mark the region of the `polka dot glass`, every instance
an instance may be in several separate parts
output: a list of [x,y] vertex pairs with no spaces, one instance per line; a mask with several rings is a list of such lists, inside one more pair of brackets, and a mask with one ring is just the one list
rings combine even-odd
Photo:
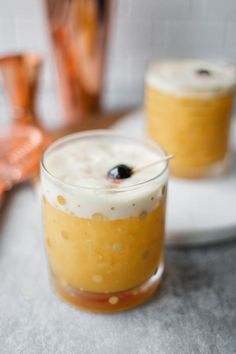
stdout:
[[[58,295],[63,299],[79,308],[96,312],[115,312],[125,310],[143,303],[152,296],[159,284],[163,273],[163,256],[165,225],[166,196],[168,175],[168,162],[159,175],[129,188],[120,189],[119,192],[122,197],[122,204],[112,203],[112,193],[117,193],[117,191],[96,190],[97,199],[102,198],[103,204],[103,210],[99,209],[100,203],[96,201],[99,210],[93,210],[90,216],[86,217],[82,214],[83,208],[92,207],[90,198],[91,188],[86,199],[86,189],[80,186],[74,186],[68,185],[52,175],[45,166],[45,161],[51,152],[64,144],[63,138],[59,143],[54,143],[44,155],[41,166],[41,175],[43,198],[43,209],[45,236],[45,240],[52,285]],[[126,138],[128,142],[147,146],[147,142],[136,139]],[[125,217],[115,217],[120,209],[129,211]],[[151,146],[164,156],[165,154],[157,144],[149,142]],[[93,131],[85,136],[80,133],[76,135],[76,140],[93,136]],[[114,139],[114,135],[107,132],[102,132],[107,139]],[[109,193],[107,204],[103,193]],[[72,198],[74,208],[72,212],[70,205]],[[65,143],[70,142],[70,137],[66,137]],[[120,136],[115,137],[118,141]],[[71,140],[75,139],[73,134]]]

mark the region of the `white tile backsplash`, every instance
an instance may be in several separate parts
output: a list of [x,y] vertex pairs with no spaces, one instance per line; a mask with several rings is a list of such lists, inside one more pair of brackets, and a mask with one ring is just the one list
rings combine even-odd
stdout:
[[113,30],[113,48],[112,55],[116,56],[116,57],[138,56],[142,55],[142,53],[146,53],[150,50],[151,44],[151,23],[148,21],[133,19],[118,19],[115,24],[115,28]]
[[46,54],[46,46],[44,41],[45,37],[45,33],[42,29],[41,22],[38,18],[32,19],[25,19],[18,17],[17,17],[15,21],[16,39],[17,45],[17,49],[20,51],[24,50],[29,51],[33,50],[34,51],[38,51]]
[[15,18],[14,16],[10,17],[5,16],[1,16],[1,11],[0,14],[0,55],[6,54],[4,53],[7,52],[13,52],[17,47],[16,31],[15,26]]
[[[159,20],[165,21],[180,20],[188,20],[190,12],[191,2],[191,0],[151,0],[151,4],[150,13],[152,20],[152,21]],[[135,6],[136,2],[137,1],[133,0],[133,6]],[[139,0],[138,2],[146,3],[146,1]],[[193,1],[197,1],[199,0],[195,0]]]
[[151,31],[151,53],[152,57],[160,56],[164,54],[166,51],[168,39],[167,40],[168,30],[168,23],[167,21],[163,21],[157,20],[159,21],[153,21]]
[[229,57],[236,58],[236,22],[228,22],[226,25],[225,35],[224,42],[224,51]]
[[207,0],[205,1],[204,12],[204,17],[205,17],[210,20],[220,21],[224,21],[227,20],[228,15],[228,11],[229,7],[228,6],[234,1],[228,0]]
[[205,17],[205,13],[206,1],[208,0],[192,0],[190,3],[190,8],[189,19],[194,21],[203,20]]
[[203,22],[199,21],[197,22],[173,22],[169,24],[169,27],[167,39],[167,46],[168,44],[167,52],[168,56],[174,57],[175,56],[182,57],[191,56],[195,57],[198,56],[202,57],[207,56],[207,57],[216,56],[222,55],[223,46],[224,30],[224,23],[220,22]]
[[[142,103],[144,75],[148,63],[154,58],[181,57],[221,57],[225,55],[236,61],[236,0],[115,0],[114,8],[116,15],[113,22],[113,31],[109,50],[108,71],[106,77],[105,100],[109,106]],[[43,77],[43,92],[54,90],[55,72],[49,59],[51,55],[43,11],[43,0],[0,0],[0,54],[16,51],[28,51],[33,50],[42,54],[45,58],[46,64]]]

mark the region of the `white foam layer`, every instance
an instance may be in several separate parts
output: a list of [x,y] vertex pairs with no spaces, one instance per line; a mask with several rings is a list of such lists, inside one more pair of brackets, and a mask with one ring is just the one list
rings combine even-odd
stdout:
[[[236,71],[235,66],[200,60],[180,60],[178,61],[168,61],[156,62],[152,64],[147,71],[146,80],[147,85],[165,92],[173,94],[177,96],[185,96],[208,97],[222,95],[230,91],[235,89],[236,81]],[[198,70],[207,70],[210,75],[199,74]]]
[[[115,183],[111,179],[107,178],[107,172],[113,167],[119,164],[125,164],[131,167],[137,167],[142,166],[159,159],[163,156],[162,152],[155,147],[142,144],[136,141],[130,142],[130,139],[123,138],[118,139],[99,135],[93,138],[75,139],[53,147],[45,154],[44,165],[49,174],[42,169],[42,181],[43,193],[50,204],[64,211],[84,218],[101,217],[101,213],[105,218],[116,219],[138,215],[143,212],[152,210],[160,203],[163,197],[164,188],[167,178],[167,171],[163,172],[166,166],[166,162],[160,163],[147,169],[134,174],[129,178],[123,180],[119,183]],[[140,184],[153,178],[153,180],[141,185]],[[84,134],[77,134],[78,138]],[[60,196],[64,199],[62,204]],[[155,177],[161,174],[161,177],[155,178]]]

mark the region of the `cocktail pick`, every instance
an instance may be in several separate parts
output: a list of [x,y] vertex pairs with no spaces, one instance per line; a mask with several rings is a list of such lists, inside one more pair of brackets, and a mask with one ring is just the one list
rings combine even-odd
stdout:
[[107,173],[107,177],[112,179],[118,181],[131,177],[133,174],[141,171],[159,163],[170,160],[171,159],[175,156],[172,155],[168,155],[161,158],[143,166],[135,168],[129,166],[125,164],[121,164],[117,165],[110,169]]
[[132,172],[135,173],[139,172],[143,170],[156,165],[162,162],[171,160],[173,157],[174,159],[174,155],[169,155],[165,156],[157,160],[145,165],[135,168],[132,169]]

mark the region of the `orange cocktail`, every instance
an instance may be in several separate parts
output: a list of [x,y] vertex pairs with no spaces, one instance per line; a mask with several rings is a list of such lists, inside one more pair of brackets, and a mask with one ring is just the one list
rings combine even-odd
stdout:
[[143,172],[137,173],[127,178],[115,180],[106,175],[108,170],[120,163],[136,166],[152,161],[163,156],[163,152],[158,146],[151,143],[144,143],[138,140],[115,136],[111,133],[97,133],[77,134],[65,139],[60,140],[51,146],[44,156],[42,168],[43,202],[46,244],[53,285],[58,294],[63,298],[78,307],[94,311],[111,312],[122,310],[135,306],[143,302],[152,295],[159,283],[163,270],[163,254],[167,173],[167,163],[163,162]]
[[229,153],[228,149],[231,117],[235,90],[235,68],[217,65],[212,63],[193,60],[188,61],[166,62],[155,63],[148,71],[146,83],[146,110],[148,130],[151,138],[163,145],[167,151],[174,154],[176,158],[171,161],[170,169],[172,176],[191,178],[204,177],[221,173],[227,168]]

